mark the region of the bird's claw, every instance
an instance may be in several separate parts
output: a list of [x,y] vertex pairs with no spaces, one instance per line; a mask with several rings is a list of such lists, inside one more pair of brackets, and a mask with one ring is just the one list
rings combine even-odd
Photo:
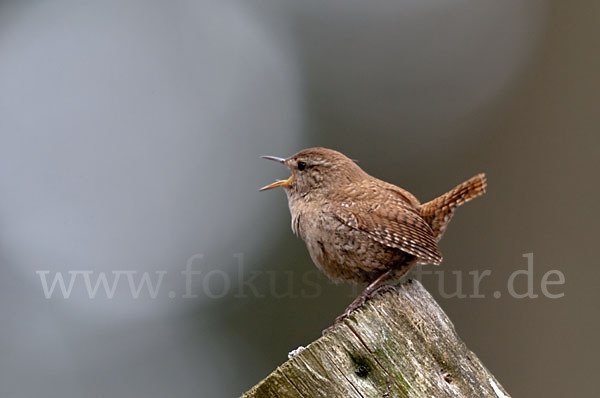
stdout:
[[329,327],[323,330],[322,334],[324,335],[330,331],[338,324],[342,322],[351,315],[352,311],[353,312],[365,304],[367,300],[371,298],[376,295],[385,293],[391,291],[396,291],[395,287],[391,285],[382,285],[371,291],[366,291],[359,295],[346,309],[342,314],[335,318],[333,324]]

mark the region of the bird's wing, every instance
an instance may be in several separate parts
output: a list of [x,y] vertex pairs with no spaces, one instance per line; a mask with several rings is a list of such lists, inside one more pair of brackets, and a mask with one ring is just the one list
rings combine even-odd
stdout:
[[431,228],[420,216],[413,206],[399,199],[387,196],[384,200],[367,200],[349,197],[333,204],[333,212],[340,221],[351,227],[365,232],[374,240],[386,246],[396,248],[417,257],[419,263],[425,263],[439,265],[442,260],[442,256],[438,248]]

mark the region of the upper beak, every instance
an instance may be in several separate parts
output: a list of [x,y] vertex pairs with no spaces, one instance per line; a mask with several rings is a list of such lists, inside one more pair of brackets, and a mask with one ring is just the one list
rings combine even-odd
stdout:
[[[286,180],[279,180],[271,184],[261,188],[259,191],[263,191],[275,188],[281,186],[285,186],[292,182],[293,176],[292,176]],[[262,156],[263,159],[266,159],[275,161],[282,164],[285,164],[286,159],[278,157],[272,156]]]
[[278,157],[272,156],[261,156],[261,158],[269,160],[271,160],[284,164],[286,159]]

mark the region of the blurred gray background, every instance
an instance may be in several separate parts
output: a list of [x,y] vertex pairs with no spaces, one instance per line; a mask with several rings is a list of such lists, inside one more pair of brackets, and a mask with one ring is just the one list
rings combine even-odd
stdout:
[[[286,156],[308,146],[328,146],[346,153],[371,174],[404,187],[425,202],[482,170],[488,174],[489,188],[486,196],[461,208],[441,243],[447,279],[453,271],[492,270],[480,288],[486,299],[444,298],[434,277],[422,280],[452,319],[461,337],[514,396],[595,396],[593,381],[598,369],[598,261],[594,256],[598,233],[598,131],[600,127],[600,3],[580,1],[400,1],[394,2],[330,1],[87,1],[0,1],[0,397],[165,397],[228,397],[240,395],[285,360],[288,351],[316,339],[358,292],[358,287],[331,284],[316,271],[301,241],[291,234],[286,199],[282,192],[257,193],[257,188],[289,174],[283,167],[258,159],[263,154]],[[101,290],[93,300],[79,281],[68,300],[57,294],[46,300],[38,271],[60,272],[87,271],[111,273],[120,270],[166,274],[155,299],[144,293],[133,299],[124,280],[111,300]],[[560,269],[567,282],[550,290],[565,293],[563,298],[518,299],[491,293],[505,290],[510,274],[527,266],[522,254],[534,252],[534,287],[539,295],[543,273]],[[191,280],[195,298],[187,298],[182,272],[187,264],[200,273]],[[526,281],[520,278],[517,289],[526,290]]]

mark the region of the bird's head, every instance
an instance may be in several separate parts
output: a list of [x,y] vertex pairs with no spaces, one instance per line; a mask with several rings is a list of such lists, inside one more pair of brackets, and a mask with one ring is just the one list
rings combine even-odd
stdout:
[[292,174],[288,179],[277,181],[260,189],[261,191],[283,186],[289,199],[311,199],[318,196],[326,197],[333,191],[363,178],[366,174],[356,163],[341,153],[330,149],[317,147],[303,150],[286,159],[272,156],[263,156],[263,158],[281,163],[288,167]]

